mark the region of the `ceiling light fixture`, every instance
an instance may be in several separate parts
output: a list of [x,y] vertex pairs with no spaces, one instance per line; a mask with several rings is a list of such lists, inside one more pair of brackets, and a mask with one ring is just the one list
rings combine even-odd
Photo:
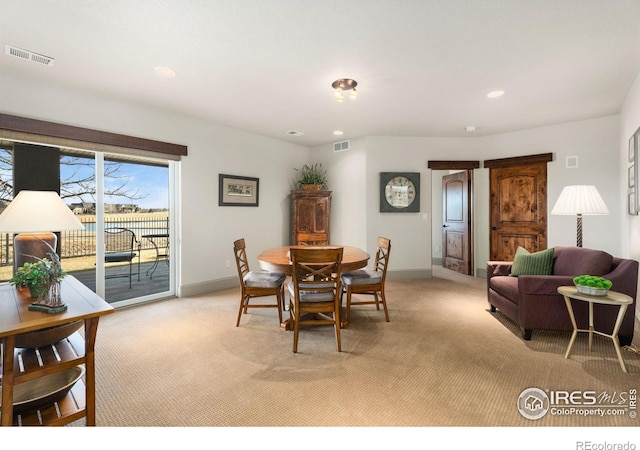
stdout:
[[340,130],[337,130],[333,131],[333,134],[337,136],[341,136],[345,133],[344,132]]
[[172,78],[176,76],[176,72],[170,68],[161,66],[158,66],[154,68],[155,73],[160,76],[167,78]]
[[502,90],[496,90],[488,93],[487,96],[489,98],[495,98],[500,97],[506,93]]
[[337,80],[332,83],[332,87],[335,91],[336,100],[339,102],[344,102],[344,91],[352,90],[349,95],[354,100],[357,96],[356,87],[358,83],[352,79],[343,78]]
[[477,128],[478,127],[470,125],[472,126],[467,126],[465,127],[465,131],[469,132],[473,132],[477,130]]

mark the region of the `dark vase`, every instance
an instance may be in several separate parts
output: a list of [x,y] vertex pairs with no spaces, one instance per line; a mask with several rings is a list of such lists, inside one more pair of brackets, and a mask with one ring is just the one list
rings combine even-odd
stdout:
[[35,299],[41,299],[45,297],[46,296],[47,288],[47,284],[45,283],[39,283],[41,284],[31,285],[30,284],[29,289],[31,297]]

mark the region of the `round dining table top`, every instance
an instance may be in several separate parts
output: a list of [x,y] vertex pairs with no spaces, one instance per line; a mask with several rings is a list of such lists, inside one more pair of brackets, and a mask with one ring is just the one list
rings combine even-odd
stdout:
[[[258,260],[261,268],[265,270],[286,273],[290,275],[292,271],[292,265],[289,255],[289,251],[292,247],[305,248],[311,248],[308,246],[283,246],[266,250],[258,255]],[[366,252],[356,247],[337,245],[331,245],[329,247],[343,247],[342,271],[345,272],[359,269],[367,266],[370,255]]]

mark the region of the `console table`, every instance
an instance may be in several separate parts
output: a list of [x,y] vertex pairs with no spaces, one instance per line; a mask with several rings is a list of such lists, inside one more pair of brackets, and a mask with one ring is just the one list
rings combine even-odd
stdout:
[[[622,356],[617,336],[619,330],[627,308],[634,301],[631,297],[622,293],[611,291],[605,296],[597,296],[579,293],[575,286],[562,286],[557,289],[559,294],[563,295],[570,318],[572,324],[574,329],[571,337],[570,342],[565,354],[565,358],[569,358],[573,346],[578,332],[585,332],[589,334],[589,351],[591,351],[592,345],[593,334],[604,336],[612,339],[621,369],[626,373],[627,369]],[[608,334],[594,330],[593,312],[593,304],[595,303],[616,306],[619,308],[617,318],[612,333]],[[587,330],[578,328],[570,299],[588,302],[589,310],[589,327]]]
[[[20,425],[64,425],[86,416],[86,426],[95,426],[95,361],[94,352],[99,316],[114,312],[114,308],[71,275],[62,279],[61,288],[62,301],[68,305],[67,311],[56,314],[27,310],[32,300],[27,289],[19,290],[8,283],[0,283],[0,341],[2,345],[1,378],[2,383],[1,426]],[[65,397],[51,405],[40,406],[37,410],[14,415],[13,406],[14,385],[32,380],[84,364],[85,371],[85,382],[80,378]],[[32,334],[71,324],[79,321],[84,328],[84,337],[77,331],[58,342],[34,348],[16,348],[16,342],[22,340],[26,333]]]

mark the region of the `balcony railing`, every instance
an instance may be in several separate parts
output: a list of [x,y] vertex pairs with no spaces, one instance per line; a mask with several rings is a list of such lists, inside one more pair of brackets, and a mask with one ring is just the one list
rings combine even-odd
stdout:
[[[169,234],[169,218],[163,215],[159,216],[152,216],[131,214],[129,215],[105,216],[105,228],[115,227],[131,229],[135,234],[142,250],[151,250],[155,248],[150,240],[141,237],[148,234]],[[85,228],[84,230],[64,231],[59,234],[61,258],[68,258],[92,256],[96,255],[96,222],[94,216],[78,216]],[[0,266],[13,265],[13,234],[0,233]]]

